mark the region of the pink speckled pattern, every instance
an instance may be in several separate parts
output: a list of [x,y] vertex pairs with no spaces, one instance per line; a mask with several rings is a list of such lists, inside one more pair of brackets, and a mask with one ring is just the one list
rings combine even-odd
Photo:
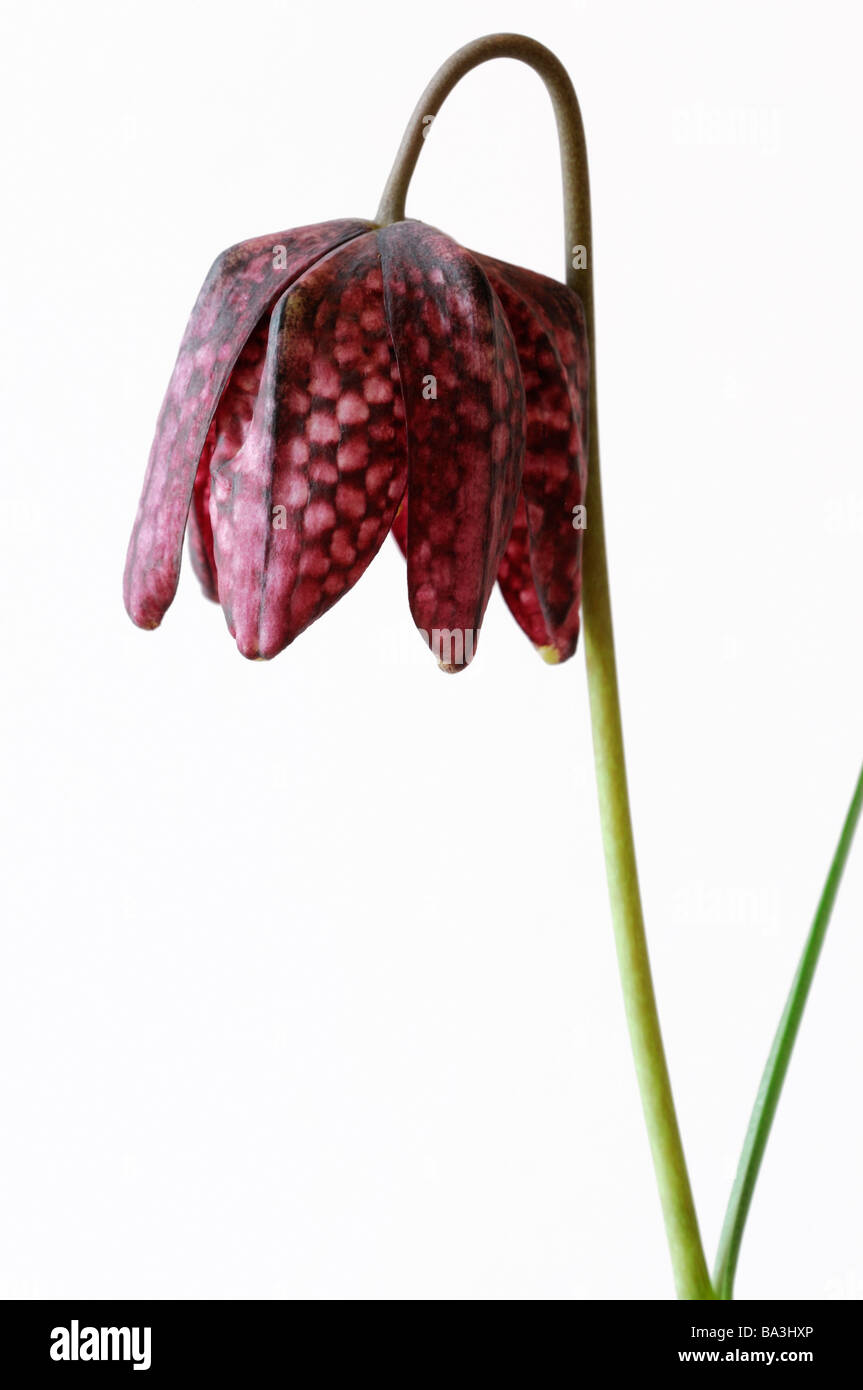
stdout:
[[[579,635],[583,530],[573,527],[573,508],[584,502],[587,480],[589,360],[584,314],[580,299],[565,286],[546,277],[482,256],[477,256],[504,307],[516,341],[527,400],[527,428],[522,490],[524,507],[519,512],[499,574],[501,591],[519,624],[536,646],[552,648],[560,662],[573,656]],[[544,636],[538,618],[544,619]]]
[[176,589],[184,528],[188,525],[191,562],[207,596],[218,600],[243,655],[267,659],[281,650],[354,585],[392,529],[407,556],[410,611],[432,648],[442,633],[444,670],[460,669],[471,660],[495,579],[524,632],[554,660],[572,656],[578,636],[583,532],[572,527],[572,508],[583,502],[586,482],[588,356],[582,304],[563,284],[465,250],[435,228],[410,220],[386,227],[347,219],[246,241],[217,258],[193,310],[161,413],[127,563],[125,597],[131,617],[144,628],[157,626]]
[[519,497],[511,534],[498,571],[498,582],[508,606],[528,638],[540,649],[552,646],[553,642],[539,599],[531,567],[530,544],[525,503],[523,493]]
[[385,317],[381,269],[374,234],[349,243],[313,266],[278,301],[271,320],[263,375],[247,437],[235,456],[212,466],[210,506],[220,600],[241,652],[248,657],[272,657],[356,583],[389,532],[406,485],[405,425],[395,359]]
[[[409,599],[414,621],[428,636],[441,630],[464,635],[464,666],[472,657],[493,583],[510,534],[521,479],[525,437],[524,396],[515,343],[499,301],[475,258],[439,231],[411,220],[390,225],[378,233],[386,299],[404,399],[408,442],[407,549]],[[436,395],[430,396],[432,377]]]
[[[537,647],[551,650],[559,662],[570,658],[576,649],[580,622],[581,568],[584,531],[573,527],[573,508],[584,502],[587,476],[589,358],[583,309],[579,298],[562,283],[479,254],[475,255],[505,310],[514,337],[525,391],[526,443],[521,491],[497,578],[506,602],[524,632]],[[399,511],[392,531],[403,552],[407,554],[410,513],[406,502]]]
[[262,376],[269,332],[269,316],[265,315],[258,323],[244,346],[216,410],[196,473],[192,503],[188,521],[189,549],[193,567],[206,597],[218,602],[218,588],[210,510],[211,469],[215,468],[238,452],[245,441],[251,422]]
[[[159,418],[145,482],[127,558],[124,592],[127,609],[134,622],[144,628],[157,627],[176,593],[183,539],[198,465],[216,408],[247,338],[277,295],[311,264],[335,246],[365,232],[370,224],[357,220],[340,220],[245,241],[221,254],[212,266],[190,317]],[[277,246],[285,247],[284,266],[273,251]]]

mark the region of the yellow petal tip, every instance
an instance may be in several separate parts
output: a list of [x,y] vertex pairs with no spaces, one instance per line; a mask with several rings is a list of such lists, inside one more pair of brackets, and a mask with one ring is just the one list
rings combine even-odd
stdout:
[[554,646],[548,645],[536,646],[536,648],[543,661],[550,665],[556,665],[560,663],[560,655],[558,651]]

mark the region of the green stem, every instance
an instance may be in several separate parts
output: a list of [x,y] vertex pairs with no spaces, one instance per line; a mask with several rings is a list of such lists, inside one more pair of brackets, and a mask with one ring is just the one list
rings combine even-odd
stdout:
[[[508,56],[528,64],[541,76],[551,98],[559,135],[563,184],[567,282],[584,303],[591,359],[589,479],[587,501],[588,524],[584,562],[584,636],[600,810],[614,930],[625,1008],[678,1295],[682,1299],[712,1299],[713,1295],[699,1231],[673,1100],[657,1013],[641,908],[626,776],[609,591],[599,465],[590,203],[586,146],[578,102],[567,71],[549,49],[522,35],[501,34],[484,37],[458,50],[439,70],[421,97],[406,130],[375,220],[382,225],[403,218],[408,185],[429,127],[427,117],[436,115],[445,97],[466,73],[487,60]],[[573,269],[574,247],[585,248],[584,263]]]
[[[598,456],[591,452],[588,490],[588,530],[584,569],[584,607],[585,649],[599,802],[614,934],[629,1031],[679,1299],[713,1299],[676,1113],[658,1015],[644,926],[628,792],[610,598]],[[595,404],[590,415],[592,432],[596,418]]]
[[863,806],[863,772],[862,768],[818,906],[763,1073],[743,1147],[720,1238],[713,1283],[720,1299],[731,1299],[741,1240],[763,1156],[843,872]]

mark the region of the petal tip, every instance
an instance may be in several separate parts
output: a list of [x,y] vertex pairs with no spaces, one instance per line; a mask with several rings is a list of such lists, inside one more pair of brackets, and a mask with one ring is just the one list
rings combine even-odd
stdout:
[[460,664],[450,663],[445,663],[439,660],[438,667],[442,672],[449,674],[457,674],[466,669],[469,663],[465,662]]
[[150,597],[132,594],[125,594],[124,599],[124,606],[130,619],[136,627],[145,631],[154,630],[160,627],[165,610]]
[[262,651],[261,647],[257,641],[244,641],[237,637],[236,645],[239,652],[245,659],[251,662],[267,663],[277,654],[276,651]]
[[419,627],[420,634],[435,659],[440,670],[448,674],[455,674],[467,668],[474,658],[479,635],[479,629],[434,629],[430,631]]

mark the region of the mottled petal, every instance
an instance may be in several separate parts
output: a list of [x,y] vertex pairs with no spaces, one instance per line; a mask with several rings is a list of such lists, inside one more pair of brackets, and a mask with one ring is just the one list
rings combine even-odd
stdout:
[[512,530],[498,573],[500,588],[508,605],[525,633],[540,651],[544,651],[553,644],[540,603],[531,568],[529,538],[524,497],[520,494]]
[[[523,495],[519,494],[512,530],[498,572],[498,582],[507,603],[523,630],[549,664],[556,664],[562,659],[548,630],[532,574],[525,502]],[[393,524],[392,533],[403,555],[407,555],[408,512],[405,500],[399,510]]]
[[264,371],[249,434],[236,456],[212,467],[210,504],[220,600],[241,652],[248,657],[272,657],[341,597],[363,573],[390,530],[407,482],[404,416],[395,357],[385,317],[381,271],[375,234],[353,241],[319,261],[284,294],[273,310]]
[[[574,653],[579,633],[583,534],[576,509],[584,503],[587,473],[589,359],[584,314],[580,299],[562,283],[520,268],[477,256],[505,309],[517,346],[526,399],[526,446],[522,487],[525,508],[512,535],[499,575],[501,591],[518,622],[548,660],[565,660]],[[526,564],[525,538],[529,543],[529,568]],[[538,621],[538,610],[544,622],[543,632]]]
[[213,265],[191,314],[161,412],[127,559],[124,594],[129,615],[140,627],[157,627],[176,590],[184,533],[197,468],[216,407],[241,351],[253,329],[283,289],[326,252],[367,230],[369,224],[356,220],[340,220],[246,241],[223,253]]
[[206,446],[195,479],[192,502],[187,521],[187,537],[189,554],[193,571],[198,579],[204,596],[218,603],[218,593],[212,531],[209,514],[210,479],[209,468],[209,451]]
[[459,669],[471,659],[489,597],[511,529],[521,476],[524,447],[524,395],[513,337],[497,297],[476,258],[435,229],[413,220],[390,225],[378,232],[387,309],[405,405],[408,446],[408,585],[412,615],[445,669]]
[[189,549],[193,567],[206,597],[218,602],[218,586],[216,572],[213,535],[209,509],[211,468],[218,468],[222,462],[235,456],[245,442],[251,423],[263,372],[269,334],[269,315],[265,315],[256,326],[239,356],[235,368],[218,404],[196,474],[192,504],[188,521]]

